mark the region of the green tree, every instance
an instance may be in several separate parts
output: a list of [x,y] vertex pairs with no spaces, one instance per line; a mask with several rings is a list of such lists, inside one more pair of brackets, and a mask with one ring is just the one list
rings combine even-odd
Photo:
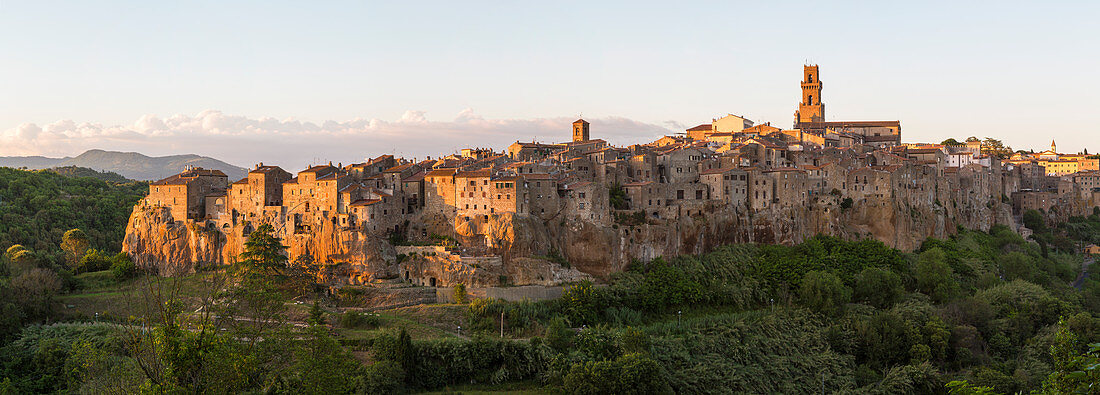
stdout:
[[[374,355],[378,360],[395,362],[404,372],[412,372],[416,363],[416,351],[411,341],[411,338],[403,327],[395,337],[392,333],[385,334],[376,338],[372,346],[372,351]],[[410,376],[406,380],[412,380],[416,378]],[[417,383],[408,382],[411,386]]]
[[1013,152],[1011,147],[1004,145],[1002,141],[994,138],[986,137],[982,142],[982,149],[983,153],[987,153],[1000,159],[1006,159],[1011,156]]
[[1082,354],[1079,350],[1081,346],[1079,337],[1069,329],[1064,319],[1058,322],[1058,331],[1050,351],[1054,364],[1053,371],[1043,383],[1043,393],[1059,394],[1078,393],[1095,393],[1096,387],[1100,382],[1100,343],[1088,344],[1089,350]]
[[221,316],[238,318],[229,321],[229,325],[233,330],[236,337],[246,339],[245,345],[249,352],[253,352],[261,340],[270,335],[273,330],[282,327],[285,317],[287,297],[282,288],[287,286],[288,258],[281,240],[273,235],[274,230],[270,225],[264,224],[250,234],[245,244],[245,251],[239,254],[237,263],[231,266],[235,284],[225,292],[226,303],[220,306]]
[[324,311],[321,307],[318,301],[315,301],[311,307],[307,320],[307,324],[316,326],[325,324]]
[[609,186],[609,203],[613,209],[619,210],[623,210],[627,209],[626,193],[621,184],[617,182]]
[[89,239],[85,232],[79,229],[69,229],[63,236],[60,245],[65,254],[66,260],[71,268],[75,269],[80,263],[81,259],[85,256],[89,249],[90,244]]
[[74,273],[93,272],[109,269],[112,263],[111,258],[96,249],[89,249],[76,266],[72,268]]
[[904,293],[900,276],[889,270],[873,267],[867,267],[855,277],[854,296],[855,301],[863,302],[879,308],[888,308],[898,301]]
[[955,146],[962,145],[964,144],[958,141],[954,138],[949,138],[941,142],[941,144]]
[[574,325],[580,325],[589,324],[595,322],[598,309],[598,294],[591,282],[586,280],[569,286],[563,293],[561,300],[564,305],[564,310],[570,319],[570,322]]
[[1033,209],[1025,211],[1022,217],[1022,221],[1025,226],[1035,232],[1041,233],[1046,231],[1045,221],[1042,215],[1039,211]]
[[556,316],[550,320],[549,324],[546,328],[544,334],[547,345],[559,352],[566,352],[572,347],[573,339],[576,335],[574,331],[569,328],[564,317]]
[[138,270],[135,264],[128,254],[121,252],[111,258],[111,264],[110,269],[116,280],[121,281],[132,278],[137,275]]
[[958,289],[958,283],[954,280],[952,268],[946,263],[946,255],[941,248],[937,247],[921,253],[918,257],[914,272],[919,290],[939,302],[948,301],[955,297]]
[[817,312],[829,315],[835,315],[842,311],[843,307],[850,299],[850,291],[837,276],[831,273],[819,271],[810,271],[803,277],[799,294],[802,304]]
[[250,234],[244,245],[246,250],[240,254],[238,264],[244,270],[246,275],[254,277],[268,277],[285,278],[287,274],[287,268],[289,259],[285,253],[287,246],[282,244],[282,240],[274,236],[274,228],[269,224],[263,224]]
[[52,311],[54,298],[61,289],[62,283],[60,278],[51,270],[39,268],[34,268],[12,279],[11,283],[14,299],[20,304],[31,319],[45,319]]

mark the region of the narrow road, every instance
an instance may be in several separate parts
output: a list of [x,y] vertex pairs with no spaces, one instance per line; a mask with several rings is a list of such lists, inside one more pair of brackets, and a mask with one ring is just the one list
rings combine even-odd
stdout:
[[1081,271],[1079,275],[1073,284],[1075,288],[1079,289],[1083,286],[1084,281],[1087,277],[1088,271],[1088,267],[1095,262],[1095,258],[1088,258],[1083,261]]

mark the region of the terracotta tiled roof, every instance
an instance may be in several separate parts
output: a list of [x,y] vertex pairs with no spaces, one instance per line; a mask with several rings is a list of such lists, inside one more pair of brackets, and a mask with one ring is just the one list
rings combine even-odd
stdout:
[[799,172],[804,173],[804,170],[798,168],[790,167],[783,167],[779,168],[775,168],[763,171],[764,173],[783,172]]
[[183,185],[192,180],[200,176],[228,177],[224,173],[218,170],[211,170],[199,168],[194,168],[155,182],[149,185]]
[[298,174],[305,173],[315,173],[323,171],[334,171],[335,167],[328,165],[316,165],[318,166],[313,166],[302,171]]
[[478,170],[474,170],[460,171],[456,174],[455,173],[455,178],[473,178],[490,177],[490,171],[487,169],[482,169]]
[[394,173],[401,172],[413,166],[412,162],[407,164],[397,165],[383,171],[383,173]]
[[701,175],[712,174],[719,174],[727,172],[736,169],[736,167],[727,167],[723,168],[715,168],[704,170],[700,173]]
[[452,176],[456,174],[456,169],[450,168],[445,168],[443,169],[439,169],[433,170],[429,172],[424,176],[428,177],[433,177]]
[[419,182],[423,181],[426,173],[423,171],[421,171],[407,178],[402,180],[402,182]]
[[350,204],[351,207],[367,206],[382,202],[381,201],[381,199],[360,199]]
[[690,132],[693,131],[709,131],[713,128],[712,124],[703,124],[687,129],[686,131]]
[[550,174],[544,173],[531,173],[527,174],[523,174],[522,177],[526,179],[537,180],[542,180],[551,179],[555,178]]

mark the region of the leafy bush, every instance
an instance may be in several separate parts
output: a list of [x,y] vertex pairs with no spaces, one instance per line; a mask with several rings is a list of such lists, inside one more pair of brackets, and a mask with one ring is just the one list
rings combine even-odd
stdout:
[[79,259],[79,263],[72,269],[76,273],[93,272],[98,271],[107,270],[112,266],[112,258],[95,249],[89,249],[83,257]]
[[366,314],[356,311],[347,311],[340,317],[340,327],[351,329],[362,328],[372,329],[381,326],[381,319],[377,316],[373,314]]
[[121,281],[137,276],[138,270],[135,264],[127,254],[123,253],[119,253],[112,257],[110,269],[115,279]]
[[666,374],[658,363],[647,355],[634,353],[621,356],[614,360],[596,361],[590,361],[574,364],[564,379],[564,388],[571,393],[594,394],[664,394],[673,392],[667,381]]
[[799,293],[801,301],[804,305],[815,311],[828,315],[834,315],[840,312],[844,305],[849,301],[851,292],[841,281],[838,277],[830,273],[815,271],[810,271],[802,280],[802,285]]
[[520,381],[536,378],[546,370],[549,362],[549,348],[539,342],[523,342],[502,340],[493,338],[476,337],[470,341],[451,339],[421,342],[416,342],[411,360],[413,367],[408,373],[406,383],[411,387],[428,389],[439,388],[449,385],[474,383],[497,384],[507,381]]
[[462,304],[466,304],[468,301],[468,297],[466,289],[465,284],[460,283],[455,285],[453,289],[453,295],[455,303]]

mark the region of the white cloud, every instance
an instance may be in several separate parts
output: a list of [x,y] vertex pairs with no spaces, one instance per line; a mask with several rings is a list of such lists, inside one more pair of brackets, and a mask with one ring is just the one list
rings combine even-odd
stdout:
[[[0,133],[0,156],[73,156],[92,148],[120,151],[134,151],[154,156],[192,153],[209,156],[243,166],[259,162],[281,165],[293,171],[318,162],[350,163],[386,153],[418,158],[446,155],[465,147],[489,147],[499,150],[518,140],[527,141],[558,142],[570,139],[572,118],[487,119],[466,108],[451,121],[431,121],[424,111],[408,111],[397,121],[358,118],[347,121],[327,121],[317,124],[288,118],[283,120],[267,117],[257,119],[227,114],[214,110],[207,110],[194,115],[175,115],[165,118],[152,115],[144,115],[128,126],[112,126],[63,120],[46,125],[24,124]],[[619,146],[647,142],[670,132],[669,128],[620,117],[591,118],[592,138],[601,138]]]

